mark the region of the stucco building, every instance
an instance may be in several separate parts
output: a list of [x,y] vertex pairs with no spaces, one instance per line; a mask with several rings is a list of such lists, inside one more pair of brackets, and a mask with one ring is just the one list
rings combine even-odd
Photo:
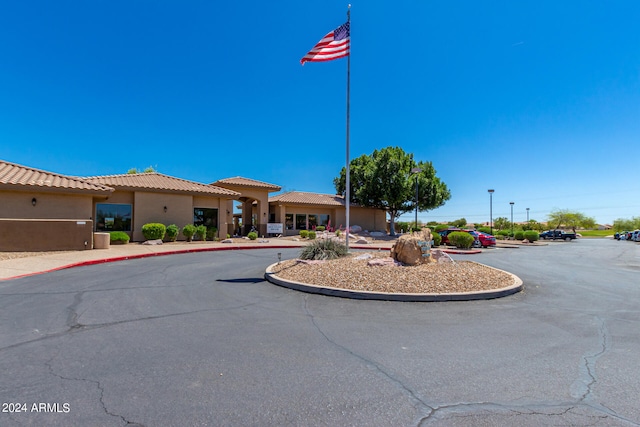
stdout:
[[[78,178],[44,171],[0,160],[0,251],[70,249],[93,249],[93,232],[122,231],[128,233],[132,241],[143,241],[142,225],[152,222],[176,225],[181,228],[187,224],[202,225],[216,229],[217,237],[221,239],[238,233],[245,235],[253,228],[261,235],[275,234],[296,235],[301,230],[311,230],[320,225],[335,229],[346,226],[346,210],[343,196],[303,192],[291,192],[269,196],[281,190],[280,186],[242,177],[225,178],[207,185],[154,172],[150,173],[126,174]],[[386,229],[386,214],[384,210],[370,209],[352,205],[350,209],[350,223],[372,231]],[[234,214],[234,205],[239,203],[241,214]]]

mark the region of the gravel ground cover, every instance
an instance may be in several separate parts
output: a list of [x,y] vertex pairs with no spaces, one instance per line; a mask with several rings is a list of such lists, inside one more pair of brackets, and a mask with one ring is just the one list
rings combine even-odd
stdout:
[[[375,266],[368,266],[369,259],[354,259],[363,253],[356,253],[344,258],[309,264],[295,260],[287,260],[273,267],[273,273],[280,278],[308,284],[360,291],[395,293],[432,293],[437,294],[481,291],[503,288],[514,284],[514,278],[505,272],[484,265],[469,261],[460,261],[440,263],[432,263],[415,266],[395,266],[391,265]],[[373,258],[389,257],[388,253],[369,252]]]

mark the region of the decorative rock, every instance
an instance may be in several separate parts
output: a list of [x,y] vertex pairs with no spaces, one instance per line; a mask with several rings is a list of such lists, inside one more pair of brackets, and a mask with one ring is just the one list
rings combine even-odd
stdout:
[[356,260],[360,260],[369,259],[373,257],[374,256],[370,253],[366,253],[361,255],[360,255],[354,258]]
[[379,266],[384,266],[388,265],[395,266],[401,266],[402,264],[389,257],[384,257],[386,258],[378,258],[372,259],[367,262],[367,265],[372,267]]
[[381,237],[386,236],[386,233],[385,233],[378,231],[374,231],[369,233],[369,235],[372,237]]
[[435,262],[442,263],[448,262],[451,263],[453,262],[452,258],[446,253],[438,249],[433,249],[431,252],[431,257]]
[[[431,239],[431,233],[429,229],[425,229],[411,234],[402,235],[392,247],[390,255],[392,259],[407,265],[417,265],[430,262],[429,252]],[[423,248],[429,248],[424,251]]]
[[350,232],[353,233],[358,233],[362,231],[362,227],[358,225],[354,225],[350,226]]
[[231,239],[225,239],[220,242],[222,243],[233,243],[233,240]]
[[369,242],[367,240],[363,238],[360,238],[356,241],[354,242],[357,244],[368,244]]
[[164,242],[160,239],[157,239],[153,240],[148,240],[142,243],[144,245],[162,245],[163,243]]

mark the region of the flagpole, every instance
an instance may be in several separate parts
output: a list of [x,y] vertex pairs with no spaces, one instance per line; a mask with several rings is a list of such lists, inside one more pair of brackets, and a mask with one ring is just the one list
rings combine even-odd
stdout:
[[[345,240],[347,251],[349,250],[350,215],[350,140],[350,64],[351,50],[349,47],[349,55],[347,55],[347,83],[346,87],[347,91],[346,98],[346,194],[345,198],[346,214],[346,235]],[[347,14],[347,22],[350,22],[350,12],[351,4],[349,4]]]

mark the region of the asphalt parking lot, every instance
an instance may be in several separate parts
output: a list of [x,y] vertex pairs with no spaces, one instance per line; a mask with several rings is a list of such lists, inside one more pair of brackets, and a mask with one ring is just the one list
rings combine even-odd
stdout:
[[433,303],[408,303],[352,300],[300,293],[264,282],[264,270],[282,251],[284,259],[295,257],[299,248],[196,253],[139,259],[75,268],[0,283],[0,426],[173,426],[280,425],[507,426],[573,425],[620,426],[640,425],[640,370],[640,245],[629,242],[582,239],[543,246],[488,250],[467,258],[512,272],[524,280],[525,291],[505,298],[485,301]]

